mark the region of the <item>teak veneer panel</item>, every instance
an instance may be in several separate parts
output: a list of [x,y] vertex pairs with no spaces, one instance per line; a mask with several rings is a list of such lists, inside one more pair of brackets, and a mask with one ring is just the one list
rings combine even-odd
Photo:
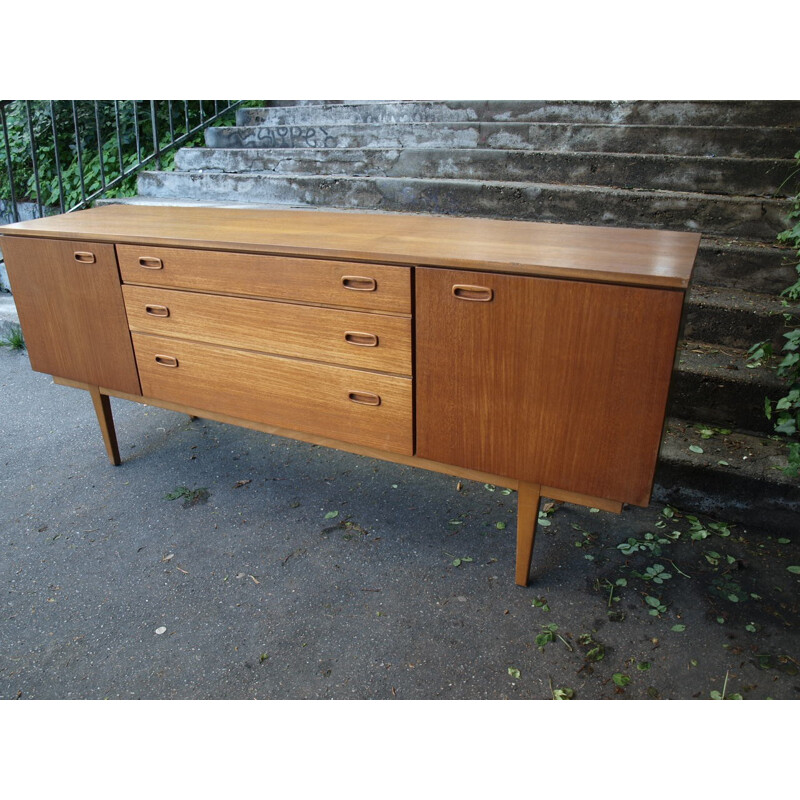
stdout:
[[[122,279],[125,283],[188,289],[227,294],[257,296],[265,298],[301,301],[376,311],[411,314],[410,270],[402,267],[313,259],[306,259],[189,249],[166,248],[143,245],[117,245],[117,251]],[[162,266],[156,269],[140,265],[140,259],[151,260]],[[373,287],[365,289],[359,285],[366,281],[373,281]],[[354,284],[356,288],[346,288],[346,283]]]
[[[3,236],[2,248],[32,367],[36,371],[112,388],[134,394],[141,393],[125,313],[113,245],[87,241],[64,241]],[[86,261],[76,261],[77,254]]]
[[[682,308],[682,292],[539,278],[418,268],[416,276],[416,373],[417,456],[494,473],[511,475],[529,483],[563,487],[581,493],[639,505],[648,505],[661,433]],[[479,284],[494,292],[490,302],[466,301],[453,296],[454,284]]]
[[382,315],[269,301],[212,295],[166,289],[125,285],[123,289],[128,320],[132,331],[206,342],[231,347],[405,375],[411,375],[411,320],[405,317]]
[[[413,453],[412,379],[285,358],[156,336],[134,333],[133,340],[143,393],[149,397],[209,410],[234,417],[330,437],[335,439],[404,454]],[[349,399],[350,393],[378,395],[380,405],[363,404]],[[177,367],[165,366],[157,362],[156,356],[175,360]]]
[[147,243],[158,245],[373,261],[410,265],[425,265],[590,279],[594,281],[687,288],[700,239],[699,234],[641,229],[626,229],[487,219],[398,214],[193,207],[168,207],[137,205],[113,205],[5,226],[2,231],[19,235],[89,239],[117,243]]

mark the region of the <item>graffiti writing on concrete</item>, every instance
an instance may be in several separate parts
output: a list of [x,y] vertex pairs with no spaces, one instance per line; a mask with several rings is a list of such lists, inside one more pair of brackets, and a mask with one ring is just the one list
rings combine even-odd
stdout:
[[337,146],[337,137],[328,134],[327,130],[323,128],[296,126],[278,126],[274,127],[259,127],[255,133],[255,137],[259,145],[266,147],[277,148],[283,147],[290,148],[302,147],[321,148],[332,148]]

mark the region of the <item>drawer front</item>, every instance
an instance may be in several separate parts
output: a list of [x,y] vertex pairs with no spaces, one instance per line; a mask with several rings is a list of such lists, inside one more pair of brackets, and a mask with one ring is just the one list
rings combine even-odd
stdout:
[[396,377],[163,337],[134,333],[132,337],[144,396],[183,404],[192,408],[212,411],[240,419],[253,421],[408,455],[413,452],[412,407],[412,382],[410,378]]
[[225,296],[157,288],[125,285],[123,291],[129,324],[132,331],[175,337],[232,347],[405,375],[411,375],[411,319],[403,317]]
[[314,259],[134,245],[116,245],[122,280],[126,283],[187,289],[234,295],[244,295],[282,300],[292,300],[368,310],[407,314],[411,313],[410,268]]

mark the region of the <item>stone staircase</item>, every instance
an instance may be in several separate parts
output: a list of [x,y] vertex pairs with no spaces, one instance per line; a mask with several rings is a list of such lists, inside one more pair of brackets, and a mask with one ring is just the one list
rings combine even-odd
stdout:
[[[764,396],[777,396],[779,385],[770,367],[748,368],[745,352],[754,342],[770,338],[780,348],[786,313],[800,313],[782,306],[776,295],[795,278],[789,252],[776,246],[775,235],[787,226],[788,198],[800,190],[792,156],[800,149],[800,102],[580,102],[484,101],[480,102],[407,102],[289,105],[239,110],[235,127],[208,129],[205,146],[179,151],[174,172],[144,172],[139,179],[139,196],[128,202],[163,204],[243,204],[431,213],[601,225],[699,231],[703,238],[687,306],[656,490],[658,500],[700,508],[735,521],[794,529],[800,507],[800,486],[775,468],[783,463],[780,446],[766,436],[772,432],[763,412]],[[690,444],[702,447],[701,455],[688,449]]]

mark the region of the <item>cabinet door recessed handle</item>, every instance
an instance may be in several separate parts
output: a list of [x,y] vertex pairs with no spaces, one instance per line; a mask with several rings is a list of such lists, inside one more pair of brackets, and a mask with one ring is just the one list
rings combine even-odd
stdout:
[[178,361],[176,357],[167,355],[159,354],[155,354],[155,361],[160,365],[166,367],[174,368],[178,367]]
[[355,345],[369,347],[374,347],[378,345],[378,336],[374,334],[352,331],[346,331],[344,335],[345,341],[350,344]]
[[366,405],[379,406],[381,403],[381,399],[379,395],[369,392],[352,391],[348,393],[348,398],[353,402]]
[[169,308],[162,305],[149,304],[145,306],[145,310],[148,315],[159,317],[168,317],[170,314]]
[[377,288],[377,282],[373,277],[355,276],[343,276],[341,280],[344,288],[357,291],[375,291]]
[[86,263],[90,264],[96,262],[96,258],[94,253],[86,251],[75,251],[74,256],[75,260],[81,263]]
[[138,258],[138,266],[149,269],[163,269],[163,263],[161,259],[157,257],[147,256],[142,256]]
[[473,285],[454,285],[452,288],[452,293],[456,298],[464,300],[483,302],[490,302],[493,298],[493,290],[488,287]]

